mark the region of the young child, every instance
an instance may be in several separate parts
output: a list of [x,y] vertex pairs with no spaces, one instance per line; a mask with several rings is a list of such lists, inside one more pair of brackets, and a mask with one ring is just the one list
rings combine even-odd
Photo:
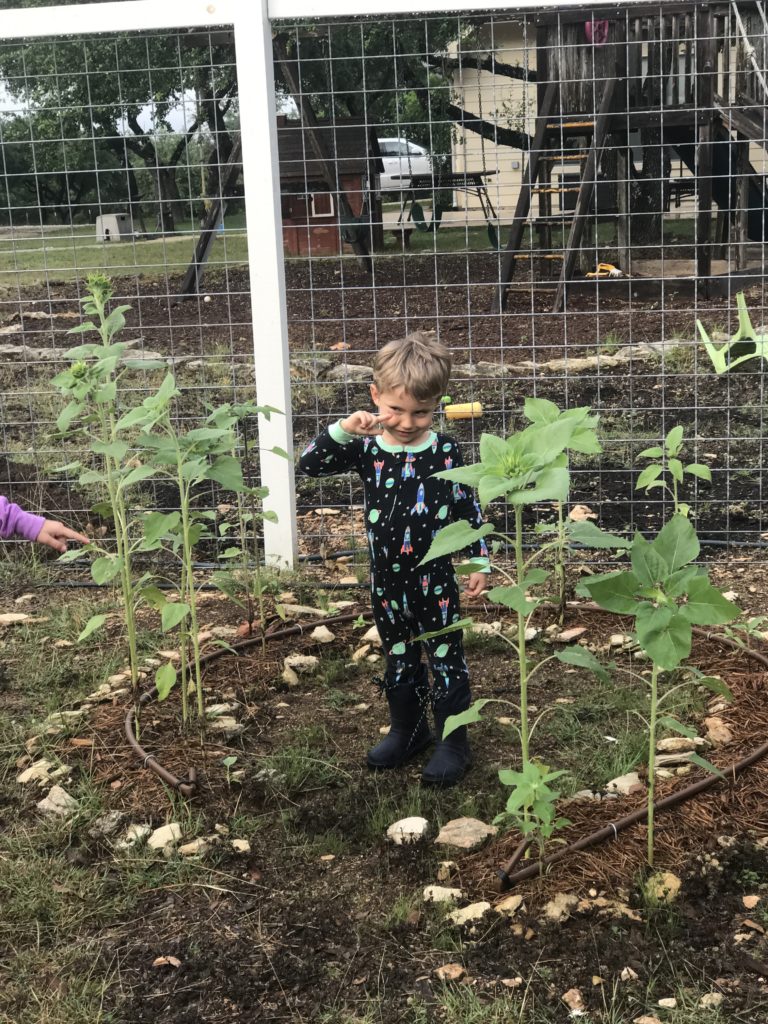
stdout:
[[[298,465],[309,476],[325,476],[351,470],[360,474],[365,490],[365,515],[371,565],[371,595],[374,618],[388,658],[383,687],[390,708],[391,728],[385,739],[367,753],[368,766],[378,769],[399,767],[433,741],[425,711],[429,702],[433,705],[438,745],[423,772],[422,782],[449,786],[459,781],[471,762],[465,726],[441,740],[446,718],[466,709],[470,703],[469,681],[460,629],[424,642],[434,682],[431,692],[419,644],[410,643],[412,637],[444,627],[460,619],[458,588],[450,557],[439,558],[418,568],[438,530],[453,520],[465,520],[475,526],[482,525],[482,514],[470,488],[432,477],[434,473],[463,465],[460,449],[452,438],[432,431],[432,418],[448,385],[451,365],[450,353],[430,336],[419,332],[383,346],[374,360],[371,396],[379,412],[357,411],[324,430],[303,452]],[[470,552],[485,568],[466,577],[466,594],[475,597],[484,590],[489,556],[482,540]]]
[[90,543],[89,538],[70,529],[57,521],[45,519],[44,517],[26,512],[16,504],[9,502],[7,498],[0,496],[0,539],[6,540],[16,535],[28,540],[48,546],[61,553],[67,552],[67,540],[74,540],[84,544]]

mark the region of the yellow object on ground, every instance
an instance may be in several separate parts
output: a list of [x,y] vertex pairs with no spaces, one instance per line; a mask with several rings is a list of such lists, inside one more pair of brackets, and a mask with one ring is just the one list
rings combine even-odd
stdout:
[[483,416],[483,408],[481,402],[471,402],[467,403],[453,404],[445,406],[444,410],[446,417],[450,420],[471,419]]
[[588,272],[585,277],[589,278],[618,277],[624,277],[623,273],[620,269],[609,263],[599,263],[596,270],[592,272]]

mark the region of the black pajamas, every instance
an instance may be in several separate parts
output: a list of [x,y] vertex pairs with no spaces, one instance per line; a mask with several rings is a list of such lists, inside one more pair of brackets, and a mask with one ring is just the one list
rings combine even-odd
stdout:
[[[465,520],[476,527],[483,524],[482,514],[471,490],[459,484],[433,478],[433,473],[463,465],[460,449],[453,438],[432,432],[426,442],[415,446],[385,445],[380,438],[346,435],[336,423],[310,443],[300,457],[299,466],[307,475],[317,477],[355,470],[364,483],[366,524],[371,563],[371,598],[374,618],[387,655],[387,687],[414,680],[421,661],[420,645],[409,642],[413,636],[437,630],[460,619],[459,590],[450,557],[436,559],[418,568],[438,530],[452,521]],[[461,630],[424,641],[434,680],[436,697],[466,689],[465,707],[469,704],[468,672],[463,649]],[[470,549],[472,556],[487,561],[487,549],[482,539]]]

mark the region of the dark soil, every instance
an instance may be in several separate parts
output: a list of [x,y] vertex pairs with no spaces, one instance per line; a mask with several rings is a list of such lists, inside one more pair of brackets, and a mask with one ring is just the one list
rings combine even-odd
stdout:
[[[212,855],[213,873],[200,872],[201,883],[145,891],[141,919],[111,926],[104,955],[120,961],[121,990],[108,993],[108,1005],[125,1024],[162,1019],[169,1024],[241,1020],[346,1022],[374,1013],[380,1023],[443,1020],[445,988],[432,972],[450,960],[462,963],[481,1002],[507,998],[513,1014],[519,998],[500,981],[523,977],[530,1020],[561,1020],[563,992],[577,985],[597,1020],[634,1020],[662,997],[678,993],[681,975],[692,992],[723,992],[729,1020],[762,1024],[768,1014],[768,942],[758,930],[736,942],[745,918],[768,923],[760,908],[747,912],[741,898],[768,888],[765,849],[756,844],[768,835],[764,796],[768,775],[766,762],[658,820],[657,868],[676,871],[683,881],[682,896],[671,906],[650,907],[639,892],[644,872],[645,828],[641,825],[515,889],[525,901],[513,923],[492,913],[473,931],[461,933],[443,922],[443,911],[422,904],[421,888],[435,881],[438,862],[450,856],[458,862],[454,880],[472,900],[498,900],[495,870],[511,856],[520,836],[502,835],[481,853],[469,856],[430,845],[402,849],[386,843],[383,831],[397,818],[420,812],[436,827],[464,813],[490,820],[504,805],[496,770],[514,765],[518,750],[510,728],[494,720],[512,709],[490,705],[487,724],[475,727],[476,766],[457,789],[439,792],[418,787],[420,763],[392,773],[372,774],[362,767],[366,750],[387,716],[370,680],[377,667],[350,668],[346,662],[361,633],[353,626],[337,626],[337,643],[321,649],[305,636],[217,659],[206,673],[207,700],[237,700],[247,729],[241,740],[226,744],[180,738],[174,703],[150,707],[143,716],[141,743],[181,776],[192,763],[199,770],[199,795],[191,802],[195,834],[207,834],[219,822],[252,845],[248,857],[236,858],[224,844]],[[94,750],[72,749],[64,739],[59,753],[79,771],[91,773],[112,806],[128,811],[132,821],[168,821],[168,792],[126,747],[121,731],[124,708],[101,705],[90,718]],[[768,724],[763,667],[708,641],[695,650],[697,665],[722,676],[734,690],[735,704],[721,714],[737,736],[736,743],[708,755],[722,768],[763,742]],[[610,695],[581,671],[563,673],[562,666],[535,681],[530,702],[556,719],[573,708],[583,730]],[[511,683],[508,650],[493,640],[469,643],[468,656],[477,697],[509,697]],[[558,892],[620,899],[637,917],[605,915],[586,905],[561,924],[542,923],[542,906]],[[582,784],[598,785],[606,779],[585,778],[592,753],[544,727],[535,748],[549,763],[569,769]],[[594,804],[571,804],[564,809],[574,823],[565,838],[590,832],[642,803],[642,795]],[[279,682],[283,655],[296,649],[321,655],[322,673],[292,689]],[[587,624],[589,641],[600,645],[625,624],[612,616],[573,612],[567,625]],[[85,863],[109,864],[109,849],[83,836],[78,851]],[[245,772],[242,782],[228,782],[221,760],[230,753]],[[226,606],[213,601],[206,604],[206,623],[227,619]],[[696,767],[690,776],[661,783],[661,795],[701,776]],[[180,968],[159,970],[152,962],[158,955],[178,957]],[[706,712],[706,697],[686,711],[693,722]],[[637,982],[620,982],[625,967],[637,972]],[[540,641],[533,650],[550,653]]]

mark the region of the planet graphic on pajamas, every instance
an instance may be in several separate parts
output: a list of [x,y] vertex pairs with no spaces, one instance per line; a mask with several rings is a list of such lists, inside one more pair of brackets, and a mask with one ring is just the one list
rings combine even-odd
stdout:
[[434,594],[438,595],[439,596],[443,591],[443,587],[440,585],[436,585],[433,589]]
[[391,608],[395,610],[399,610],[399,606],[396,600],[392,599],[390,602]]
[[451,451],[452,449],[452,444],[450,443],[445,443],[442,447],[442,451],[447,453]]
[[380,516],[380,510],[373,508],[369,513],[368,518],[371,523],[375,523],[379,520]]
[[438,519],[443,520],[445,519],[448,513],[448,506],[443,504],[438,511],[437,516]]
[[377,586],[376,591],[377,595],[379,596],[383,596],[384,592],[385,591],[381,588],[378,588]]
[[392,566],[392,571],[396,573],[400,571],[401,567],[399,563],[394,563]]
[[395,484],[394,478],[389,477],[391,478],[387,478],[385,482],[385,488],[390,489],[394,486],[394,482]]
[[445,657],[449,650],[449,644],[441,644],[435,651],[435,657],[441,658]]
[[393,655],[400,655],[406,653],[406,644],[403,642],[397,642],[392,648],[390,652]]

